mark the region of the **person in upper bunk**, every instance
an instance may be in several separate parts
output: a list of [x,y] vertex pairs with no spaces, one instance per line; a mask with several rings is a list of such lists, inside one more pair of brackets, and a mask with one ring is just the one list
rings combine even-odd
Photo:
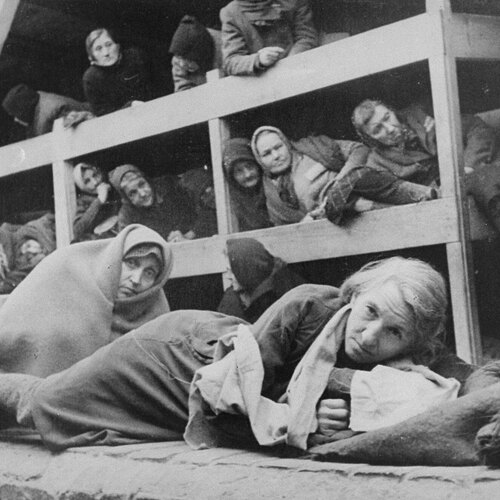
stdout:
[[223,69],[227,75],[258,75],[274,65],[278,60],[315,48],[318,44],[318,36],[313,23],[312,12],[307,0],[234,0],[220,10],[220,17],[222,24],[222,47]]
[[45,257],[53,252],[56,248],[55,219],[54,214],[48,213],[23,225],[4,223],[0,226],[0,294],[11,293],[31,272]]
[[[372,148],[366,166],[380,171],[391,172],[399,178],[426,185],[430,185],[439,182],[439,176],[435,121],[420,104],[414,104],[402,110],[396,110],[382,101],[368,99],[360,103],[354,110],[352,117],[353,124],[362,141]],[[461,115],[464,152],[465,185],[468,193],[472,195],[480,208],[500,232],[500,160],[497,133],[477,116],[468,114]]]
[[229,263],[228,278],[231,284],[225,291],[217,311],[231,316],[235,316],[251,323],[255,322],[263,314],[266,309],[288,291],[297,286],[305,283],[304,279],[290,269],[283,260],[270,254],[262,243],[252,238],[239,238],[237,239],[229,239],[226,244]]
[[93,117],[89,109],[89,105],[68,97],[52,93],[41,91],[37,91],[23,83],[16,86],[10,89],[3,100],[2,105],[3,109],[13,118],[15,122],[26,128],[26,138],[30,138],[51,132],[53,128],[54,121],[59,118],[64,118],[64,127],[75,126],[84,121]]
[[185,15],[181,20],[174,34],[170,45],[169,52],[173,55],[171,63],[172,67],[172,75],[175,92],[186,90],[202,84],[206,83],[206,72],[221,66],[221,47],[220,32],[212,29],[208,29],[204,26],[193,16]]
[[207,168],[202,167],[188,170],[179,176],[179,185],[189,196],[195,209],[196,217],[194,221],[188,238],[183,237],[183,235],[179,234],[180,239],[191,239],[209,237],[218,233],[214,186],[213,185],[212,175]]
[[268,214],[262,178],[263,174],[260,166],[256,161],[251,149],[250,140],[245,138],[232,138],[225,142],[223,156],[223,165],[228,183],[231,202],[231,206],[234,211],[238,224],[238,231],[246,231],[270,227],[271,223]]
[[275,225],[294,223],[306,220],[326,218],[335,223],[340,223],[344,214],[351,210],[360,211],[378,207],[373,201],[392,204],[405,204],[437,198],[436,190],[422,185],[400,180],[393,173],[375,171],[364,166],[369,151],[367,147],[357,142],[332,139],[326,136],[311,136],[292,143],[279,129],[271,126],[261,126],[254,132],[251,143],[252,150],[255,158],[264,170],[264,185],[267,206],[271,221]]
[[181,239],[178,234],[182,235],[182,239],[192,239],[194,235],[192,230],[196,215],[196,209],[189,196],[180,186],[175,176],[167,175],[149,180],[137,166],[126,164],[117,167],[109,173],[109,182],[121,197],[121,207],[118,214],[118,226],[119,230],[133,223],[142,224],[156,231],[167,241],[176,241]]
[[[253,324],[217,312],[181,310],[166,314],[117,339],[63,372],[54,374],[44,379],[19,373],[0,373],[0,410],[5,416],[0,422],[4,426],[13,420],[40,432],[44,444],[54,451],[73,446],[117,445],[131,442],[177,440],[183,436],[191,447],[282,445],[305,449],[312,434],[318,433],[327,437],[348,427],[351,414],[349,399],[362,398],[370,405],[367,381],[377,384],[377,376],[370,371],[377,365],[390,375],[377,394],[393,390],[394,384],[407,384],[407,390],[398,401],[405,410],[405,401],[413,402],[413,411],[423,411],[431,398],[424,402],[415,386],[439,400],[455,398],[458,386],[471,372],[471,367],[442,350],[447,301],[444,278],[426,263],[414,259],[392,258],[368,264],[346,280],[340,289],[322,285],[300,285],[281,297]],[[421,363],[430,366],[436,373],[424,368]]]
[[60,248],[44,259],[7,299],[0,309],[0,372],[26,373],[43,377],[65,369],[128,332],[170,310],[163,289],[171,271],[173,263],[171,248],[157,233],[141,225],[131,225],[114,238],[84,242]]
[[119,208],[117,202],[111,199],[111,187],[109,183],[105,182],[105,177],[104,173],[98,166],[85,162],[80,162],[73,168],[73,173],[75,184],[79,190],[77,194],[77,207],[73,223],[73,238],[75,242],[87,240],[114,236],[113,229],[116,225],[117,219],[117,215]]
[[83,85],[84,93],[95,115],[99,116],[148,100],[152,99],[152,88],[151,75],[149,69],[142,53],[138,48],[134,47],[123,49],[109,30],[104,28],[100,28],[90,32],[85,41],[87,54],[90,62],[90,66],[83,75]]

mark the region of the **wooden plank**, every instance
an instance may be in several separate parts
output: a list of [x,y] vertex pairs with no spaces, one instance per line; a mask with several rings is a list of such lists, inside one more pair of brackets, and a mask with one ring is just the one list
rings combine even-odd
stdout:
[[429,63],[438,150],[442,196],[448,196],[455,201],[455,206],[450,207],[450,213],[456,214],[458,242],[446,243],[450,280],[450,290],[456,345],[461,350],[458,354],[468,361],[478,362],[480,358],[479,321],[477,308],[470,238],[470,229],[464,185],[463,153],[458,85],[453,40],[450,35],[451,11],[449,0],[429,0],[427,5],[432,4],[429,14],[429,23],[432,28],[435,51],[429,59]]
[[[54,193],[54,202],[56,229],[56,240],[58,248],[69,245],[73,238],[73,221],[76,210],[76,192],[73,175],[73,167],[72,163],[61,160],[56,160],[52,165]],[[61,140],[60,138],[61,132],[64,131],[62,118],[55,121],[53,131],[51,138],[54,142],[54,148],[56,151]]]
[[462,14],[455,14],[451,17],[450,32],[451,42],[456,57],[466,59],[500,59],[500,38],[498,35],[500,32],[500,17]]
[[0,148],[0,176],[5,176],[14,174],[52,163],[55,156],[50,133],[42,136],[8,145]]
[[10,30],[12,22],[14,18],[20,2],[20,0],[0,0],[0,52],[1,52]]
[[[179,92],[83,123],[74,130],[66,131],[65,149],[60,151],[65,159],[196,124],[223,117],[245,110],[366,76],[372,74],[426,59],[432,48],[427,15],[423,14],[329,44],[283,60],[259,77],[228,77],[191,89],[187,92]],[[353,54],[357,55],[353,65]],[[118,120],[121,126],[116,126]]]
[[[455,200],[448,198],[417,204],[398,206],[362,213],[345,226],[336,226],[326,220],[295,224],[228,235],[220,235],[205,239],[174,244],[174,263],[173,276],[190,276],[224,272],[227,268],[224,254],[225,242],[228,238],[251,237],[259,240],[274,254],[282,258],[289,263],[339,257],[431,245],[458,241],[457,223],[454,208]],[[401,225],[401,221],[411,221],[411,223]]]

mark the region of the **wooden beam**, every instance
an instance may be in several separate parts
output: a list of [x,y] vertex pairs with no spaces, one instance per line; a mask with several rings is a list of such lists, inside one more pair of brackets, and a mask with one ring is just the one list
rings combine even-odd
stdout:
[[0,53],[3,49],[3,46],[11,28],[12,22],[14,18],[20,2],[20,0],[0,0]]
[[426,59],[432,48],[427,15],[423,14],[329,44],[283,60],[259,77],[228,77],[191,89],[187,92],[179,92],[83,123],[75,130],[66,131],[65,149],[61,150],[64,159],[115,146],[132,141],[224,117],[249,109],[360,78],[372,74]]
[[[360,214],[344,226],[336,226],[326,220],[295,224],[228,235],[220,235],[209,238],[174,244],[174,267],[172,276],[190,276],[224,272],[226,268],[226,260],[223,254],[226,239],[245,236],[254,238],[262,242],[275,255],[279,256],[289,263],[339,257],[431,245],[458,241],[457,224],[454,208],[454,199],[448,198],[423,203],[391,207]],[[401,221],[412,221],[403,225]]]
[[455,201],[455,206],[450,207],[450,213],[456,214],[456,228],[459,241],[446,243],[450,281],[450,290],[457,354],[467,361],[477,363],[481,358],[480,335],[473,267],[469,218],[463,180],[464,174],[461,120],[455,57],[450,30],[452,16],[449,0],[435,0],[434,6],[429,14],[429,24],[434,37],[433,45],[435,49],[429,60],[429,64],[438,151],[442,195]]
[[46,134],[35,138],[11,144],[0,148],[0,176],[5,176],[14,174],[25,171],[52,163],[55,156],[53,145],[50,134]]
[[489,59],[496,60],[500,59],[500,38],[498,35],[500,32],[500,17],[460,14],[455,14],[451,17],[450,30],[451,44],[457,58],[466,59]]

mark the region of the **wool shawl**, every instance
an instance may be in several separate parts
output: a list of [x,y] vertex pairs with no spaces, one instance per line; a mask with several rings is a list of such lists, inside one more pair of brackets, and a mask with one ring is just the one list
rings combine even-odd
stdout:
[[[34,270],[15,290],[0,309],[0,370],[7,372],[25,373],[43,377],[67,368],[123,334],[170,310],[162,288],[170,273],[173,261],[170,247],[155,231],[135,223],[127,227],[116,238],[79,243],[59,249],[43,260]],[[122,258],[132,247],[146,243],[156,244],[162,249],[164,268],[151,288],[132,297],[116,299],[121,274]]]

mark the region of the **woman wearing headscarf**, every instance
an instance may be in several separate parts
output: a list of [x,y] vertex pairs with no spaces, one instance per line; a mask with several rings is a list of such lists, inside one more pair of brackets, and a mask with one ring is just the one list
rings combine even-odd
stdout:
[[268,126],[261,126],[254,132],[251,144],[254,156],[264,170],[264,184],[268,209],[272,222],[276,225],[299,222],[307,215],[313,219],[327,217],[331,222],[339,223],[345,209],[353,209],[355,200],[360,196],[379,202],[394,204],[412,203],[438,197],[435,189],[401,180],[390,173],[375,171],[364,166],[369,152],[367,147],[357,142],[332,139],[324,135],[307,137],[292,143],[279,128]]
[[55,222],[54,214],[48,213],[21,226],[5,223],[0,226],[0,294],[11,293],[45,257],[54,251],[56,247]]
[[137,103],[152,99],[152,86],[150,73],[140,50],[134,47],[123,49],[108,29],[100,28],[90,32],[85,41],[87,54],[91,65],[85,72],[83,76],[83,87],[86,99],[90,104],[92,111],[95,115],[100,116]]
[[302,284],[306,281],[289,269],[286,263],[281,259],[270,254],[261,242],[251,238],[240,238],[227,240],[227,251],[230,267],[227,272],[231,285],[225,292],[217,310],[225,314],[237,317],[249,322],[255,322],[263,313],[266,309],[288,291],[297,286]]
[[111,185],[104,181],[104,175],[100,168],[89,163],[81,162],[74,167],[73,173],[75,184],[78,188],[76,213],[73,222],[73,233],[74,241],[81,241],[91,239],[95,239],[99,236],[106,237],[106,235],[102,235],[100,231],[96,232],[96,228],[107,220],[111,226],[114,219],[116,224],[117,204],[110,200]]
[[150,179],[136,166],[129,164],[125,164],[117,167],[109,173],[109,179],[112,186],[121,195],[121,206],[118,216],[118,225],[120,229],[132,223],[142,224],[158,232],[165,240],[170,241],[177,234],[186,235],[192,228],[196,214],[194,205],[188,194],[180,186],[177,179],[173,176],[167,175],[154,179]]
[[243,138],[231,138],[225,144],[223,155],[223,164],[228,183],[231,201],[231,206],[236,216],[239,231],[246,231],[264,228],[271,226],[266,204],[266,198],[262,181],[262,169],[256,161],[252,152],[249,139]]
[[9,297],[0,310],[0,371],[22,373],[44,377],[65,369],[131,330],[170,310],[162,289],[171,271],[173,262],[171,250],[167,243],[155,232],[140,225],[131,225],[114,238],[84,242],[62,248],[45,258]]

